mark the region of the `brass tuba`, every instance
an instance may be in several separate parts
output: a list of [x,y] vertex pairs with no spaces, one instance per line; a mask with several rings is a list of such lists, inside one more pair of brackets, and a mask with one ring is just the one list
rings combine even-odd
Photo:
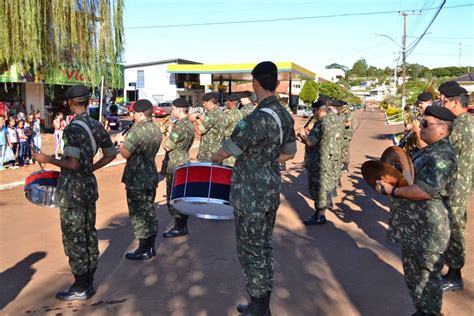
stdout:
[[406,130],[398,143],[398,146],[405,150],[405,151],[411,155],[420,149],[420,145],[417,137],[412,128],[413,124],[417,121],[421,120],[423,115],[418,109],[407,114],[404,118],[405,126],[410,126],[410,129]]

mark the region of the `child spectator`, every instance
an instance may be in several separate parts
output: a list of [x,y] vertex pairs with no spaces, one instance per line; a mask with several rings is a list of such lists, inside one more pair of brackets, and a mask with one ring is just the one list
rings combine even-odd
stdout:
[[24,167],[28,164],[27,157],[28,140],[28,136],[25,135],[25,122],[24,120],[20,120],[17,126],[16,130],[18,137],[19,143],[18,162],[20,167]]
[[39,152],[40,152],[42,147],[41,130],[41,118],[39,110],[35,110],[37,111],[34,111],[34,120],[32,125],[33,133],[33,145],[34,151]]
[[[8,146],[12,149],[14,157],[16,155],[18,147],[18,137],[16,129],[16,122],[15,117],[11,116],[9,119],[9,123],[7,131],[7,140]],[[19,168],[15,166],[15,160],[11,160],[13,161],[10,161],[10,168],[13,169]]]
[[7,143],[7,128],[5,122],[5,117],[4,115],[0,115],[0,171],[1,171],[5,170],[3,166],[6,149],[8,144]]
[[63,148],[64,144],[62,139],[64,127],[65,127],[65,123],[63,115],[60,111],[56,116],[53,122],[54,129],[55,150],[54,148],[55,158],[59,160],[59,154],[58,156],[59,149],[61,149],[61,153],[63,153]]

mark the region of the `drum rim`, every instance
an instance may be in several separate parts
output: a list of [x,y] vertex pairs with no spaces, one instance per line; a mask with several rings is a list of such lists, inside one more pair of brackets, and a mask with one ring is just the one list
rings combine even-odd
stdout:
[[176,167],[175,171],[183,168],[196,166],[197,167],[209,167],[226,169],[233,170],[233,168],[229,166],[225,165],[222,165],[209,162],[189,162]]
[[29,188],[24,190],[25,196],[29,202],[30,201],[33,204],[39,206],[47,208],[58,208],[59,206],[55,204],[46,205],[38,203],[32,200],[29,195],[28,192],[32,191],[32,188]]
[[209,204],[213,204],[228,205],[230,206],[230,202],[225,200],[213,198],[195,197],[181,197],[177,198],[170,200],[170,204],[172,205],[177,202],[183,201],[188,202],[214,202]]

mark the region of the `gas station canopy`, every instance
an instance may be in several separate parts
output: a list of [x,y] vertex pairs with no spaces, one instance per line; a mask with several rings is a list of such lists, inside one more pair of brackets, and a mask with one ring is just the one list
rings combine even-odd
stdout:
[[[251,81],[252,77],[251,72],[257,63],[245,63],[241,64],[169,64],[167,68],[167,73],[186,74],[212,74],[213,80],[216,81]],[[278,70],[278,78],[280,81],[301,80],[314,80],[316,74],[292,62],[276,62]]]

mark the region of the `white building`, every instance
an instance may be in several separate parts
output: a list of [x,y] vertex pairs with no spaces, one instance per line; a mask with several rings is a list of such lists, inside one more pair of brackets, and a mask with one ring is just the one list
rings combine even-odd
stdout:
[[[199,82],[199,75],[187,74],[172,74],[167,72],[167,65],[172,64],[199,64],[201,63],[177,58],[179,59],[173,59],[150,62],[126,65],[124,71],[124,94],[127,100],[148,99],[154,104],[171,101],[180,96],[186,96],[185,85],[188,83]],[[192,92],[189,97],[192,98]],[[190,102],[194,102],[191,98]]]
[[337,82],[341,79],[345,77],[345,72],[341,69],[318,69],[320,70],[316,71],[317,75],[318,78],[315,79],[321,78],[332,82]]

